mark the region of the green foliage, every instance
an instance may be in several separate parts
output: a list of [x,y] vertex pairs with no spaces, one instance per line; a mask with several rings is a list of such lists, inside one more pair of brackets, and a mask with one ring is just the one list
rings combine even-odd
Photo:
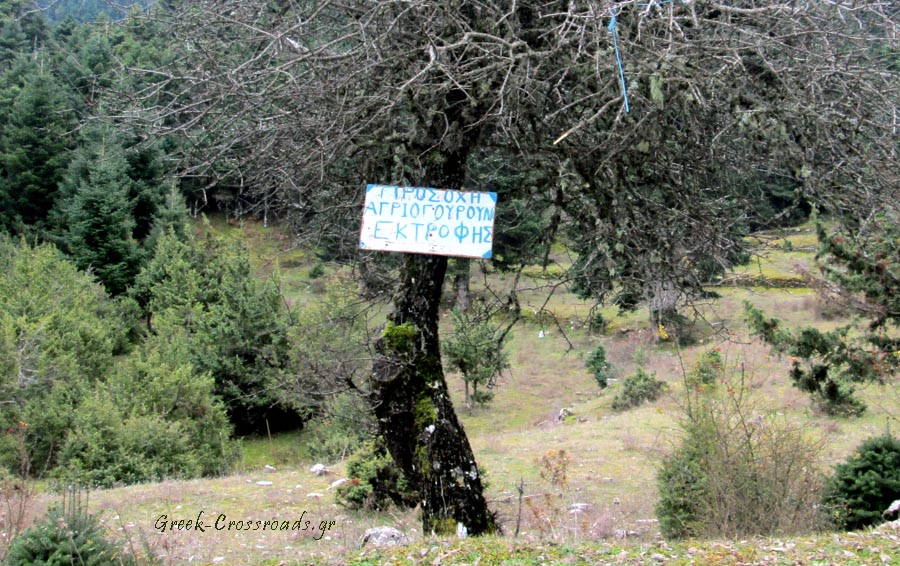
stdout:
[[162,204],[156,210],[153,216],[151,230],[145,243],[145,248],[154,252],[158,240],[167,233],[171,232],[174,237],[181,241],[187,241],[190,232],[189,227],[189,210],[185,203],[184,198],[173,183],[169,189]]
[[686,377],[686,384],[690,387],[715,387],[717,381],[723,377],[724,367],[724,363],[719,349],[712,349],[704,352],[700,355],[691,370]]
[[349,509],[373,509],[382,510],[388,508],[391,504],[401,507],[413,507],[418,498],[380,441],[368,441],[347,460],[347,474],[349,481],[338,487],[335,494],[335,499],[338,504]]
[[599,309],[595,309],[589,319],[589,330],[592,332],[601,333],[605,333],[609,322]]
[[156,481],[166,478],[184,478],[200,476],[202,471],[190,449],[189,437],[178,422],[169,420],[158,414],[128,416],[106,395],[101,393],[84,399],[73,419],[72,427],[60,450],[61,465],[53,474],[65,484],[105,488],[117,485]]
[[321,416],[309,422],[303,429],[307,456],[319,460],[334,461],[341,460],[354,452],[367,440],[373,438],[377,429],[377,425],[367,401],[357,391],[347,391],[322,404],[319,409]]
[[606,358],[606,352],[603,346],[599,344],[591,353],[587,359],[585,365],[597,381],[599,387],[603,389],[607,387],[607,382],[611,375],[611,366]]
[[216,393],[224,402],[231,421],[240,433],[266,431],[267,419],[271,428],[297,427],[301,421],[294,411],[289,411],[278,401],[273,386],[289,365],[288,320],[276,285],[271,281],[259,281],[254,276],[246,249],[239,242],[208,234],[182,241],[171,231],[159,239],[153,257],[139,274],[133,293],[149,312],[152,331],[158,337],[173,335],[182,336],[190,363],[198,373],[212,375]]
[[796,225],[808,219],[812,208],[802,193],[802,184],[796,178],[768,176],[755,172],[742,174],[731,177],[730,181],[751,197],[747,201],[749,213],[746,220],[747,233],[771,228]]
[[47,229],[47,218],[56,201],[58,187],[68,163],[70,146],[69,133],[76,127],[71,102],[66,92],[48,71],[36,62],[29,62],[15,72],[24,73],[10,79],[16,81],[3,96],[9,108],[0,108],[0,204],[0,227],[13,232],[24,232],[28,226],[37,225],[38,229]]
[[763,312],[745,302],[746,317],[751,330],[777,351],[793,357],[790,376],[797,387],[812,394],[827,413],[838,415],[858,415],[866,408],[853,394],[853,383],[880,381],[893,378],[900,363],[900,339],[895,336],[900,324],[900,299],[896,292],[900,282],[900,264],[897,260],[896,242],[900,239],[900,218],[894,213],[887,211],[880,214],[866,227],[853,234],[827,234],[821,222],[816,224],[820,247],[816,258],[825,277],[851,296],[861,296],[864,300],[855,307],[869,321],[865,329],[854,323],[826,332],[808,326],[793,332],[784,328],[778,319],[767,318]]
[[80,149],[78,158],[73,159],[61,191],[69,195],[62,205],[63,209],[65,232],[63,236],[66,246],[79,268],[92,271],[112,295],[122,294],[132,284],[140,266],[141,254],[133,235],[135,224],[133,213],[134,202],[130,197],[133,183],[128,174],[128,164],[120,148],[106,139],[97,140],[97,145]]
[[[91,177],[101,170],[118,169],[116,176],[122,181],[116,192],[126,192],[128,214],[134,220],[128,232],[139,243],[149,234],[153,217],[164,196],[162,149],[171,145],[165,137],[157,143],[147,143],[143,134],[114,132],[110,126],[97,127],[91,124],[108,120],[89,120],[115,111],[105,95],[123,82],[138,89],[156,80],[158,76],[121,72],[121,64],[150,69],[170,56],[163,40],[146,33],[154,24],[136,19],[123,26],[77,25],[72,19],[49,32],[43,22],[42,12],[29,1],[16,0],[5,3],[0,13],[0,182],[0,228],[16,233],[31,232],[47,239],[51,230],[58,236],[69,229],[68,215],[79,182],[96,183]],[[109,149],[115,147],[120,154],[112,164],[104,163]],[[47,8],[51,14],[64,3],[54,2]],[[75,160],[82,162],[68,165],[76,147]],[[87,124],[77,128],[79,119]],[[128,163],[123,168],[120,157]]]
[[97,392],[88,396],[79,403],[71,428],[60,450],[61,467],[53,474],[65,481],[95,487],[109,487],[113,485],[222,474],[237,458],[236,446],[230,439],[231,426],[222,403],[214,393],[214,382],[210,376],[196,371],[191,363],[188,340],[177,328],[168,333],[150,337],[137,352],[122,363]]
[[469,164],[469,177],[471,185],[498,193],[493,250],[492,265],[501,270],[512,270],[537,263],[543,267],[557,227],[552,225],[552,214],[547,212],[554,209],[546,188],[553,183],[554,166],[546,160],[538,160],[537,164],[529,160],[523,161],[520,155],[507,155],[501,150],[484,148],[475,153]]
[[766,318],[762,311],[745,302],[745,311],[748,323],[754,334],[760,337],[777,351],[791,355],[792,366],[789,374],[795,386],[812,394],[826,414],[851,416],[861,414],[865,408],[864,404],[853,396],[854,389],[851,382],[876,379],[876,356],[869,352],[857,348],[848,341],[849,325],[827,333],[811,327],[804,328],[795,333],[783,328],[779,319]]
[[[14,402],[0,404],[0,430],[4,431],[20,422],[27,425],[27,461],[35,472],[54,466],[59,445],[71,423],[71,409],[78,399],[105,375],[113,363],[114,355],[127,349],[127,321],[117,302],[109,300],[102,288],[81,272],[49,244],[32,248],[23,242],[16,244],[0,237],[0,348],[4,362],[0,381],[3,397]],[[4,452],[0,446],[0,460],[22,473],[19,455]]]
[[46,23],[40,12],[34,10],[31,0],[5,0],[0,6],[0,72],[5,72],[12,65],[12,61],[22,54],[31,52],[35,47],[40,47],[49,34]]
[[846,461],[836,467],[833,475],[827,483],[824,502],[830,518],[841,530],[854,530],[881,522],[882,512],[894,501],[900,499],[900,440],[888,433],[882,436],[868,439]]
[[666,538],[708,537],[727,538],[815,531],[822,526],[817,506],[820,496],[821,478],[818,469],[820,443],[810,437],[798,425],[756,413],[742,384],[731,384],[721,389],[699,388],[686,390],[685,417],[680,426],[684,433],[680,444],[673,453],[664,458],[657,476],[659,498],[655,507],[661,531]]
[[38,0],[37,5],[46,12],[48,19],[58,22],[70,18],[80,22],[89,22],[104,19],[122,19],[128,12],[130,7],[134,6],[144,8],[152,4],[152,0],[124,0],[113,2],[106,0]]
[[623,379],[621,383],[621,387],[614,398],[612,404],[612,408],[616,410],[623,410],[641,405],[645,402],[656,400],[662,393],[665,387],[665,383],[657,379],[654,374],[649,373],[644,369],[639,367],[635,373]]
[[491,322],[488,311],[473,309],[464,312],[454,309],[451,313],[454,331],[442,344],[442,351],[449,370],[459,370],[465,383],[465,401],[468,406],[488,404],[494,395],[490,392],[503,370],[509,367],[508,355],[504,349],[504,336],[501,329]]
[[5,563],[9,566],[102,566],[135,564],[135,560],[107,539],[96,515],[89,514],[87,510],[87,501],[77,492],[71,492],[64,497],[62,505],[51,507],[41,521],[12,541]]
[[325,274],[325,270],[324,263],[318,260],[309,271],[308,275],[309,279],[317,279],[321,277]]
[[[339,430],[333,435],[336,443],[326,442],[330,453],[346,453],[354,448],[353,443],[368,431],[368,406],[362,402],[366,393],[364,377],[369,369],[365,361],[368,357],[366,326],[367,305],[356,298],[357,288],[351,280],[335,277],[329,279],[325,293],[318,300],[293,311],[289,315],[295,323],[287,330],[291,353],[288,370],[275,375],[274,393],[281,404],[301,414],[317,414],[321,420],[333,421]],[[401,325],[394,336],[402,341],[412,328],[408,325]],[[345,394],[334,396],[334,391],[349,391]],[[310,424],[315,429],[320,425]],[[339,437],[345,433],[345,440]]]
[[217,474],[227,468],[234,455],[228,438],[230,429],[220,402],[214,397],[212,377],[194,370],[190,361],[184,335],[174,331],[151,337],[127,357],[134,305],[130,300],[110,300],[101,288],[48,244],[33,248],[0,239],[0,355],[0,393],[13,403],[0,403],[0,463],[23,475],[51,473],[57,477],[103,486],[174,476],[179,477]]
[[689,429],[681,445],[671,454],[664,459],[657,475],[657,481],[659,496],[656,506],[656,514],[658,518],[661,534],[667,538],[686,538],[700,535],[703,529],[704,506],[708,493],[706,473],[703,467],[708,448],[700,430]]

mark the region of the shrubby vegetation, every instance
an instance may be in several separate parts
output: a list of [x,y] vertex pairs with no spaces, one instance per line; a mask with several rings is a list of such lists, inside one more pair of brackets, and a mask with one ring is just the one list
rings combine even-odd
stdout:
[[[366,383],[367,360],[371,355],[367,341],[368,304],[358,298],[356,284],[344,276],[328,277],[326,290],[309,304],[293,309],[287,314],[294,323],[287,329],[290,348],[289,371],[279,372],[273,393],[281,404],[302,415],[315,415],[320,422],[323,418],[341,430],[333,436],[345,435],[345,440],[352,443],[373,433],[371,412],[365,399],[368,394]],[[346,445],[339,453],[355,449],[354,445]]]
[[859,321],[825,332],[809,326],[796,331],[786,330],[778,319],[767,318],[762,311],[746,302],[745,309],[748,322],[754,332],[777,351],[792,356],[791,379],[797,387],[812,394],[826,413],[833,415],[859,415],[866,407],[855,395],[853,384],[896,379],[896,372],[900,365],[900,340],[895,333],[900,327],[900,264],[897,260],[897,242],[900,238],[900,218],[897,211],[889,209],[875,215],[866,222],[840,233],[828,233],[821,222],[816,223],[819,246],[817,260],[826,281],[833,285],[835,291],[858,316]]
[[100,391],[84,399],[74,420],[73,427],[61,449],[61,468],[56,474],[64,479],[92,485],[108,486],[117,483],[133,483],[169,478],[217,475],[225,471],[237,456],[236,448],[230,439],[232,427],[227,418],[224,404],[215,394],[214,380],[210,374],[196,370],[191,361],[188,342],[182,334],[173,331],[164,335],[150,337],[135,353],[119,364]]
[[[748,318],[758,336],[795,359],[790,377],[832,414],[858,414],[864,406],[853,395],[853,383],[894,379],[898,365],[898,219],[893,204],[895,138],[889,113],[896,58],[882,39],[897,30],[882,5],[809,4],[787,18],[782,5],[696,7],[662,2],[640,10],[621,2],[621,41],[628,52],[634,113],[616,111],[622,93],[591,49],[604,50],[610,29],[595,24],[612,15],[578,2],[536,17],[531,5],[482,2],[474,12],[435,2],[350,2],[319,10],[315,3],[242,2],[223,20],[209,21],[228,2],[160,0],[153,18],[110,23],[135,3],[134,16],[150,2],[53,1],[8,0],[0,3],[0,231],[0,301],[0,471],[100,486],[221,473],[236,457],[231,435],[309,426],[313,456],[337,460],[352,452],[351,481],[337,493],[346,506],[376,508],[410,502],[407,479],[422,496],[424,531],[461,521],[478,534],[495,528],[482,494],[474,457],[450,402],[441,363],[463,375],[467,405],[489,403],[496,378],[508,365],[501,331],[485,311],[469,308],[470,261],[418,256],[360,254],[355,246],[359,177],[448,188],[478,187],[499,192],[493,263],[515,281],[504,308],[519,316],[518,278],[567,278],[576,293],[629,311],[645,304],[658,339],[689,343],[695,328],[681,310],[725,270],[748,259],[749,231],[802,221],[814,199],[839,223],[833,232],[818,226],[824,277],[868,325],[792,332],[748,305]],[[789,424],[751,416],[721,387],[723,360],[715,350],[703,355],[685,380],[691,396],[684,441],[660,472],[662,530],[672,536],[754,532],[754,520],[774,529],[806,528],[815,521],[805,514],[817,481],[808,472],[788,474],[777,461],[811,471],[812,454]],[[309,270],[319,301],[294,309],[281,294],[279,277],[260,282],[241,243],[188,228],[188,205],[232,213],[271,216],[314,238],[320,260],[356,262],[361,289],[317,263]],[[876,497],[868,479],[894,465],[893,456],[873,444],[836,473],[826,500],[844,526],[861,525],[858,509]],[[615,410],[657,399],[665,385],[641,366],[616,389]],[[365,307],[355,297],[380,298],[397,293],[387,332],[370,352]],[[437,329],[445,274],[456,289],[455,333],[440,348]],[[800,60],[757,30],[797,39],[797,49],[823,54],[820,67]],[[601,388],[612,373],[604,348],[597,346],[586,363]],[[574,253],[572,266],[549,265],[559,243]],[[839,97],[822,96],[819,86],[825,73]],[[319,38],[337,33],[345,39],[320,50]],[[56,544],[51,524],[38,537]],[[598,312],[590,327],[606,328]],[[372,440],[380,425],[384,445]]]
[[442,350],[448,369],[452,371],[459,371],[464,382],[465,405],[470,408],[476,405],[487,405],[493,397],[492,390],[503,370],[509,368],[508,355],[503,348],[506,332],[490,320],[490,312],[483,308],[478,309],[474,308],[470,311],[451,310],[453,333],[443,341]]
[[718,381],[724,378],[724,362],[720,351],[716,349],[712,349],[704,352],[700,355],[689,372],[686,376],[686,386],[695,388],[700,387],[711,388],[716,387]]
[[[656,510],[662,534],[668,538],[708,537],[715,538],[733,538],[754,535],[790,534],[815,531],[824,524],[819,508],[822,480],[819,464],[820,443],[799,425],[782,418],[757,412],[748,400],[749,393],[742,382],[734,383],[721,368],[710,372],[718,379],[727,379],[728,387],[687,387],[686,392],[681,443],[663,460],[657,479],[659,494]],[[697,367],[703,367],[705,359]]]
[[616,410],[622,410],[635,407],[647,402],[655,400],[661,395],[665,388],[666,384],[656,378],[654,374],[650,373],[642,367],[638,367],[636,371],[622,380],[612,403],[612,408]]
[[128,341],[138,309],[129,298],[110,299],[101,287],[47,243],[36,247],[0,238],[0,346],[7,361],[0,376],[0,386],[6,398],[15,402],[0,404],[0,423],[7,432],[0,443],[0,463],[22,475],[51,475],[92,485],[109,485],[156,479],[221,473],[235,454],[229,440],[230,428],[221,402],[215,397],[212,377],[192,366],[184,336],[172,331],[136,345]]
[[315,416],[304,426],[309,456],[318,460],[339,461],[356,452],[365,442],[373,440],[376,436],[377,427],[368,401],[359,391],[350,389],[341,393],[330,399],[322,401],[316,409]]
[[611,376],[611,366],[606,357],[606,351],[602,345],[598,345],[589,355],[585,363],[586,366],[593,376],[601,389],[605,389],[608,384],[608,380]]
[[5,464],[20,473],[42,473],[56,464],[61,440],[71,425],[73,407],[107,375],[117,354],[124,353],[130,346],[125,339],[128,334],[122,324],[124,303],[109,299],[102,288],[49,245],[30,246],[23,241],[18,243],[0,237],[0,345],[5,363],[0,377],[5,398],[14,402],[0,404],[3,430],[23,430],[25,454],[16,454],[7,448],[0,457]]
[[417,496],[380,441],[366,441],[346,462],[348,482],[338,487],[335,494],[335,499],[338,504],[350,509],[370,509],[382,510],[394,505],[401,507],[413,507],[417,501]]
[[69,566],[77,564],[86,566],[119,565],[123,566],[137,564],[136,560],[122,548],[109,540],[96,515],[87,512],[87,503],[80,492],[68,492],[61,504],[50,508],[43,519],[12,541],[5,562],[9,566]]
[[273,429],[296,427],[302,422],[295,412],[281,404],[275,393],[275,385],[289,366],[288,321],[277,285],[270,281],[261,281],[254,277],[246,248],[240,242],[213,235],[208,231],[198,236],[189,236],[183,241],[172,231],[159,238],[153,257],[139,275],[132,293],[145,306],[151,334],[157,337],[178,336],[184,341],[185,355],[200,374],[207,373],[213,377],[216,394],[223,400],[230,419],[239,432],[260,432]]
[[37,5],[45,11],[47,17],[52,21],[62,21],[70,18],[82,22],[87,22],[100,19],[120,19],[125,16],[129,9],[134,7],[143,8],[153,4],[155,0],[118,0],[114,3],[107,0],[37,0]]

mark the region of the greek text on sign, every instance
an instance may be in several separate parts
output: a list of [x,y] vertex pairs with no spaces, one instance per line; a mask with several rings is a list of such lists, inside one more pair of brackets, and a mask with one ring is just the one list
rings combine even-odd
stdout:
[[492,243],[494,219],[497,196],[494,192],[469,192],[416,187],[403,187],[371,184],[367,186],[360,239],[360,248],[368,250],[404,252],[480,258],[490,258],[492,254]]

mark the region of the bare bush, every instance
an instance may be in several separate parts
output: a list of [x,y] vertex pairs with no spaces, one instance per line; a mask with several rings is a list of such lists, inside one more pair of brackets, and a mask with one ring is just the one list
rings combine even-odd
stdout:
[[30,512],[35,495],[33,489],[26,481],[18,479],[0,479],[0,562],[5,558],[10,543],[14,538],[28,527],[30,520]]
[[796,423],[765,411],[748,397],[748,389],[742,376],[737,380],[727,379],[719,388],[688,388],[685,416],[682,425],[685,435],[680,446],[664,461],[658,477],[660,495],[657,510],[663,535],[674,538],[690,536],[731,538],[752,535],[793,534],[817,530],[821,525],[819,505],[823,479],[820,469],[821,440]]

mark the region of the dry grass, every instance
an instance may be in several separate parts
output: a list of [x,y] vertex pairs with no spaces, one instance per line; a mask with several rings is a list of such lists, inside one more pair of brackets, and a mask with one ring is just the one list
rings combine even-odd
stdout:
[[[208,563],[245,565],[286,558],[316,562],[326,562],[355,550],[364,529],[385,524],[394,525],[414,535],[418,525],[413,512],[386,514],[361,514],[340,509],[332,501],[329,486],[340,474],[317,477],[305,471],[294,469],[267,473],[242,474],[223,478],[185,481],[172,481],[91,492],[90,511],[100,514],[101,521],[118,540],[142,553],[145,547],[163,564]],[[311,521],[307,531],[227,530],[227,520],[298,521]],[[159,532],[157,524],[163,514],[170,520],[196,519],[201,510],[206,532],[195,530]],[[220,514],[227,517],[221,530],[216,530],[215,523]],[[322,526],[322,521],[335,521],[334,527]],[[44,494],[44,504],[54,499],[52,495]],[[257,485],[257,481],[270,481],[272,485]],[[312,493],[323,494],[316,498]]]

